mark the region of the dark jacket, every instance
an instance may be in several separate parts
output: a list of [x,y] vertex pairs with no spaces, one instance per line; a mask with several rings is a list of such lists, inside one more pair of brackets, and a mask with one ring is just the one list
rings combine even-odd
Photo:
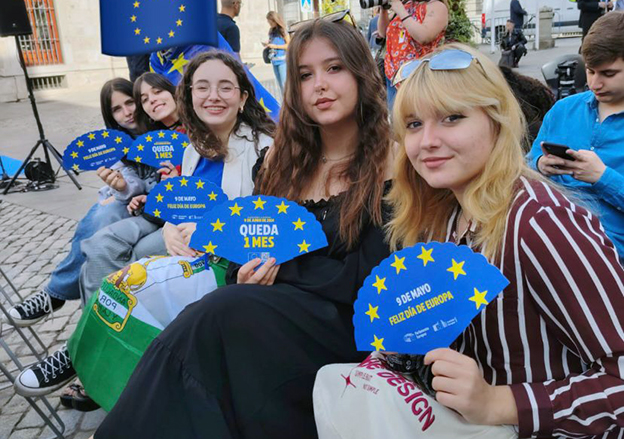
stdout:
[[521,6],[519,0],[511,0],[510,7],[510,17],[511,21],[515,24],[515,29],[522,29],[524,22],[524,17],[527,13]]
[[520,29],[515,29],[510,33],[505,33],[501,41],[501,48],[504,50],[512,50],[516,48],[518,44],[526,45],[527,40],[523,33]]
[[579,26],[582,30],[583,36],[587,34],[593,23],[605,13],[605,9],[599,8],[599,0],[577,0],[577,6],[580,11]]

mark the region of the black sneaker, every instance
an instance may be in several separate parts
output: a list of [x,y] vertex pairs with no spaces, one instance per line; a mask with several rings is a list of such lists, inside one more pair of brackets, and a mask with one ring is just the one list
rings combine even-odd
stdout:
[[35,324],[54,311],[62,307],[65,301],[53,298],[43,290],[28,298],[22,303],[17,305],[9,310],[9,314],[14,321],[16,326],[25,327]]
[[40,362],[21,372],[16,379],[14,385],[15,390],[19,395],[29,397],[46,395],[60,388],[66,384],[76,376],[66,345]]

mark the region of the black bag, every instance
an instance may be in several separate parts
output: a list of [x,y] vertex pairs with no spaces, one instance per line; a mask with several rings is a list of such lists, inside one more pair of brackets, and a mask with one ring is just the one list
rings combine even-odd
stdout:
[[24,171],[26,178],[32,182],[40,184],[47,183],[53,183],[55,180],[55,176],[54,172],[51,167],[47,162],[41,161],[38,157],[36,159],[29,161],[25,167]]
[[266,64],[271,64],[271,61],[275,54],[275,50],[268,47],[265,47],[262,53],[262,55],[263,59]]
[[498,65],[504,67],[513,68],[514,64],[514,54],[513,50],[503,50]]

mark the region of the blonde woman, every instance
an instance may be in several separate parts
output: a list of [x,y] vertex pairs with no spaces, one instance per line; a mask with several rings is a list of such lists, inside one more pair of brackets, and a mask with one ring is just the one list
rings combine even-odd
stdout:
[[[623,435],[624,341],[624,318],[618,311],[624,307],[624,271],[597,217],[527,166],[520,146],[526,129],[520,108],[494,63],[466,46],[450,45],[403,69],[407,78],[398,93],[394,114],[395,129],[401,145],[395,169],[396,179],[388,198],[395,211],[388,228],[390,245],[394,250],[428,240],[463,244],[483,253],[510,280],[510,285],[475,318],[451,348],[436,349],[424,356],[424,364],[431,367],[434,396],[427,396],[403,377],[384,368],[392,362],[380,354],[359,365],[333,365],[320,370],[315,385],[315,410],[320,439],[358,437],[518,437],[586,436],[617,437]],[[379,435],[362,433],[377,430]]]

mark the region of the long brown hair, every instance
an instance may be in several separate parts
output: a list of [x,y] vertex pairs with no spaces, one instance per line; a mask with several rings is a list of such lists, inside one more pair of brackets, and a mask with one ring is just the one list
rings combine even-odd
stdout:
[[175,86],[165,77],[159,74],[151,72],[146,72],[136,79],[133,89],[133,95],[136,106],[134,117],[135,121],[137,124],[137,132],[145,133],[146,132],[161,129],[167,129],[168,127],[162,123],[151,119],[144,110],[141,101],[141,85],[144,82],[155,88],[168,92],[173,96],[175,96]]
[[257,100],[254,88],[249,79],[241,63],[227,53],[217,50],[212,50],[196,55],[187,66],[183,76],[176,89],[176,100],[178,104],[178,114],[196,151],[202,156],[211,159],[224,159],[227,155],[227,148],[214,133],[207,124],[198,117],[193,107],[191,88],[193,75],[202,64],[210,60],[219,60],[235,74],[241,94],[246,92],[248,97],[242,113],[238,113],[237,120],[233,129],[235,134],[243,122],[251,128],[253,139],[246,139],[252,141],[257,145],[260,133],[273,137],[275,129],[275,125]]
[[276,25],[271,27],[270,32],[275,32],[284,38],[286,37],[287,31],[285,23],[281,16],[275,11],[269,11],[266,16],[266,20],[270,20]]
[[356,116],[359,132],[358,146],[354,155],[340,170],[338,177],[347,183],[347,189],[341,206],[339,231],[340,237],[351,249],[357,240],[367,214],[376,226],[382,223],[381,205],[384,187],[384,176],[390,148],[390,133],[384,86],[364,38],[349,23],[335,23],[317,19],[297,30],[287,52],[287,75],[284,98],[278,127],[268,166],[263,169],[260,175],[260,194],[282,196],[299,201],[304,190],[311,183],[322,157],[320,128],[305,112],[301,94],[301,80],[298,67],[300,55],[310,41],[316,38],[324,38],[332,44],[345,66],[355,77],[358,85],[358,97],[356,107]]
[[121,126],[114,118],[112,110],[112,94],[116,91],[125,95],[133,99],[133,83],[124,78],[115,78],[106,82],[101,89],[100,96],[101,112],[106,127],[109,128],[123,131],[131,135],[136,134]]

